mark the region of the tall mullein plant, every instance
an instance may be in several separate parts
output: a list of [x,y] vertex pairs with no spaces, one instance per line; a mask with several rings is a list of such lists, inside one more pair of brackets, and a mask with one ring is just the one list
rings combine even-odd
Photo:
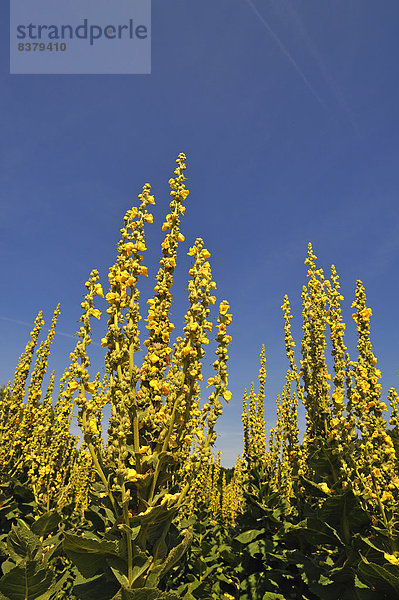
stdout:
[[[125,216],[115,264],[109,270],[109,290],[106,294],[108,325],[101,345],[107,349],[105,361],[106,375],[102,383],[98,374],[92,381],[88,371],[90,363],[85,349],[91,342],[90,317],[101,318],[101,311],[93,306],[95,298],[105,296],[97,272],[93,271],[86,285],[88,289],[82,306],[84,312],[79,333],[80,338],[70,367],[68,388],[77,391],[78,420],[84,434],[84,444],[88,451],[87,469],[94,469],[104,486],[99,498],[107,496],[123,540],[121,548],[123,565],[117,579],[131,589],[157,586],[160,579],[173,565],[187,548],[191,534],[185,535],[179,547],[168,553],[166,538],[170,525],[184,503],[203,456],[207,457],[216,438],[215,423],[222,410],[221,397],[228,401],[232,395],[227,389],[227,349],[231,339],[226,330],[232,319],[227,301],[220,302],[217,323],[217,359],[213,365],[216,373],[211,382],[214,388],[203,408],[199,406],[199,383],[202,379],[202,360],[212,324],[208,319],[209,307],[217,299],[209,294],[216,286],[212,279],[208,253],[199,237],[189,254],[195,257],[195,263],[190,272],[193,278],[189,285],[190,307],[185,319],[184,337],[178,339],[173,350],[169,339],[174,326],[169,317],[171,306],[178,244],[185,240],[180,230],[180,217],[185,211],[184,203],[189,193],[185,186],[185,154],[179,154],[173,178],[169,180],[171,200],[169,212],[162,227],[165,234],[153,298],[148,299],[147,338],[144,342],[144,358],[140,367],[135,358],[140,347],[139,330],[140,313],[138,284],[141,277],[148,275],[147,267],[142,264],[145,246],[144,225],[154,221],[147,208],[156,202],[147,183],[139,197],[140,205],[129,210]],[[107,403],[111,404],[107,447],[103,447],[100,430],[102,408]],[[68,538],[67,547],[72,550],[77,539]],[[195,449],[192,460],[189,450],[193,443]],[[85,499],[79,497],[80,506],[84,506]],[[90,475],[84,480],[90,484]]]

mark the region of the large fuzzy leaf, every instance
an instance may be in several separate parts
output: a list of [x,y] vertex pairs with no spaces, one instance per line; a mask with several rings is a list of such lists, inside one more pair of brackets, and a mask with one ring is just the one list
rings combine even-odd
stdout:
[[363,556],[361,555],[362,561],[359,565],[359,574],[369,585],[373,585],[376,589],[385,590],[392,592],[393,589],[396,594],[399,594],[399,565],[396,565],[388,563],[381,565],[370,562]]
[[79,571],[84,577],[89,578],[97,574],[105,563],[105,558],[109,556],[119,556],[119,550],[117,542],[113,541],[88,538],[66,533],[63,544],[64,549],[70,559],[76,566]]
[[12,525],[12,528],[7,537],[7,547],[10,557],[17,563],[18,563],[24,560],[35,560],[41,553],[42,545],[38,536],[31,531],[26,523],[21,519],[17,519],[17,525]]
[[0,591],[7,600],[48,600],[56,592],[60,590],[70,573],[65,573],[60,580],[56,581],[51,572],[47,569],[39,567],[36,562],[31,561],[27,561],[18,565],[3,576],[0,580]]
[[128,590],[123,587],[118,592],[111,600],[179,600],[182,598],[175,593],[169,592],[163,592],[159,590],[151,588],[143,588],[136,590]]
[[34,522],[31,527],[31,531],[35,533],[38,537],[46,536],[56,528],[58,524],[62,519],[60,515],[55,510],[51,510],[42,515],[39,519]]

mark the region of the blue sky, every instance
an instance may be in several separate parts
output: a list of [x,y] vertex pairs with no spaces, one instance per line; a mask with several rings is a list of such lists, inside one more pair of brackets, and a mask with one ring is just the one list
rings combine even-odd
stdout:
[[[152,75],[9,75],[8,3],[0,6],[0,129],[0,254],[2,281],[0,300],[0,383],[6,383],[12,376],[38,310],[43,309],[47,325],[58,301],[62,308],[50,366],[60,377],[73,347],[84,283],[91,269],[97,268],[105,285],[125,211],[135,204],[143,183],[151,182],[155,196],[154,225],[147,228],[149,281],[143,288],[143,305],[152,288],[162,237],[160,228],[169,203],[168,183],[179,151],[187,154],[188,200],[182,230],[187,239],[180,249],[172,319],[179,328],[186,307],[187,249],[200,236],[212,254],[211,263],[219,300],[229,299],[234,317],[230,355],[230,386],[233,396],[218,426],[222,463],[230,466],[241,449],[241,405],[243,389],[258,375],[260,345],[266,345],[267,364],[266,419],[271,426],[275,418],[275,399],[284,384],[285,368],[281,303],[286,292],[292,304],[297,345],[300,341],[300,292],[305,279],[304,261],[309,240],[325,271],[334,263],[341,278],[348,329],[347,343],[355,357],[351,304],[357,279],[363,280],[372,310],[372,339],[383,375],[384,392],[398,384],[399,352],[399,322],[397,316],[399,241],[398,199],[399,119],[398,35],[399,9],[397,2],[301,0],[227,0],[192,2],[185,0],[152,1]],[[101,368],[101,348],[93,347],[93,371]],[[215,358],[209,353],[205,360],[208,369]]]

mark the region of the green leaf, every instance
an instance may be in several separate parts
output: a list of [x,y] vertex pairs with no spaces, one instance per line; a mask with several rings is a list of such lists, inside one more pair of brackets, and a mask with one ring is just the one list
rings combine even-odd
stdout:
[[359,499],[349,490],[341,494],[334,495],[327,498],[323,504],[322,508],[318,512],[318,517],[340,531],[341,536],[345,538],[346,544],[350,544],[351,535],[355,532],[361,531],[370,524],[370,518],[366,511],[361,507]]
[[119,557],[112,556],[106,558],[106,562],[111,569],[114,575],[120,584],[128,584],[128,580],[126,575],[127,571],[127,565],[126,561]]
[[117,542],[108,540],[101,540],[97,538],[93,538],[83,537],[69,533],[65,533],[63,545],[65,551],[72,551],[76,553],[101,554],[118,555],[118,546]]
[[190,530],[186,530],[184,537],[181,543],[173,548],[171,550],[165,561],[163,563],[163,568],[161,573],[161,577],[163,577],[182,557],[184,555],[191,544],[193,539],[193,535]]
[[42,515],[39,519],[34,522],[31,527],[31,531],[35,533],[38,537],[46,536],[55,529],[62,519],[60,515],[54,509]]
[[370,585],[382,587],[382,585],[385,589],[394,590],[397,594],[399,591],[399,565],[395,565],[388,563],[382,566],[368,561],[365,557],[361,555],[362,561],[358,566],[359,573]]
[[72,590],[74,595],[80,600],[112,600],[120,587],[116,582],[107,580],[106,575],[102,574],[99,576],[94,577],[82,584],[74,585]]
[[342,542],[335,529],[330,526],[326,523],[316,518],[310,518],[305,519],[296,526],[291,529],[289,536],[293,535],[303,541],[306,541],[313,545],[319,545],[330,544],[336,546],[342,546]]
[[48,600],[56,592],[60,590],[70,574],[66,572],[60,580],[55,581],[53,576],[49,570],[38,567],[36,562],[28,561],[24,564],[18,565],[13,569],[4,575],[0,580],[0,590],[8,600]]
[[105,558],[109,556],[119,556],[119,551],[118,544],[114,541],[85,538],[73,534],[65,533],[63,547],[69,558],[76,566],[79,571],[84,577],[89,578],[95,576],[105,565]]
[[143,588],[136,590],[128,590],[123,587],[118,592],[111,600],[181,600],[181,597],[174,593],[170,592],[163,592],[159,590],[151,588]]
[[247,544],[251,542],[261,535],[263,535],[266,531],[263,527],[262,529],[256,530],[249,530],[242,533],[235,537],[234,539],[243,544]]
[[7,548],[10,556],[17,564],[23,560],[33,560],[41,554],[42,545],[38,537],[33,533],[31,531],[26,523],[21,519],[17,519],[17,525],[12,525],[12,528],[7,537]]

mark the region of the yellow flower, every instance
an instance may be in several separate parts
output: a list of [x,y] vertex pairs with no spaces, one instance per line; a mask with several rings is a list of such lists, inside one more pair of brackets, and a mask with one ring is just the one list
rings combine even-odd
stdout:
[[384,553],[384,558],[389,562],[392,564],[397,565],[399,564],[399,557],[398,557],[393,554]]
[[100,319],[100,317],[102,313],[97,309],[93,309],[91,313],[96,319]]
[[220,305],[219,311],[222,315],[226,314],[230,307],[230,305],[225,301],[223,301]]
[[138,474],[136,470],[132,468],[128,468],[127,471],[127,475],[128,481],[132,482],[133,483],[139,480],[140,479],[142,479],[146,476],[142,474]]
[[100,283],[97,283],[94,287],[94,293],[104,298],[104,295],[102,287]]
[[134,244],[131,242],[127,242],[129,243],[126,243],[123,249],[123,254],[127,257],[128,257],[132,254],[134,249]]
[[179,233],[177,239],[179,240],[177,241],[184,242],[185,240],[185,236],[183,234]]
[[372,310],[369,308],[364,308],[360,313],[361,317],[365,320],[369,320],[370,316],[372,316]]
[[365,392],[370,388],[370,386],[368,382],[363,380],[360,384],[360,388]]
[[393,500],[393,495],[391,493],[384,490],[384,491],[381,497],[381,502],[384,503],[384,502]]
[[148,223],[153,223],[153,215],[151,214],[147,214],[146,216],[145,214],[144,220]]
[[94,393],[95,391],[95,384],[92,382],[88,382],[85,386],[85,390],[90,393]]
[[342,406],[344,403],[344,396],[341,392],[337,392],[337,391],[332,394],[332,398],[335,404],[340,405]]
[[144,275],[144,276],[148,277],[148,273],[147,268],[148,267],[142,266],[140,268],[140,274]]
[[155,200],[153,195],[149,196],[148,197],[148,202],[149,204],[153,204],[153,205],[155,204]]
[[326,493],[330,493],[331,491],[331,490],[328,486],[326,482],[321,482],[323,483],[318,484],[319,488],[324,492]]
[[231,399],[232,395],[231,391],[226,390],[223,394],[224,399],[228,402]]

